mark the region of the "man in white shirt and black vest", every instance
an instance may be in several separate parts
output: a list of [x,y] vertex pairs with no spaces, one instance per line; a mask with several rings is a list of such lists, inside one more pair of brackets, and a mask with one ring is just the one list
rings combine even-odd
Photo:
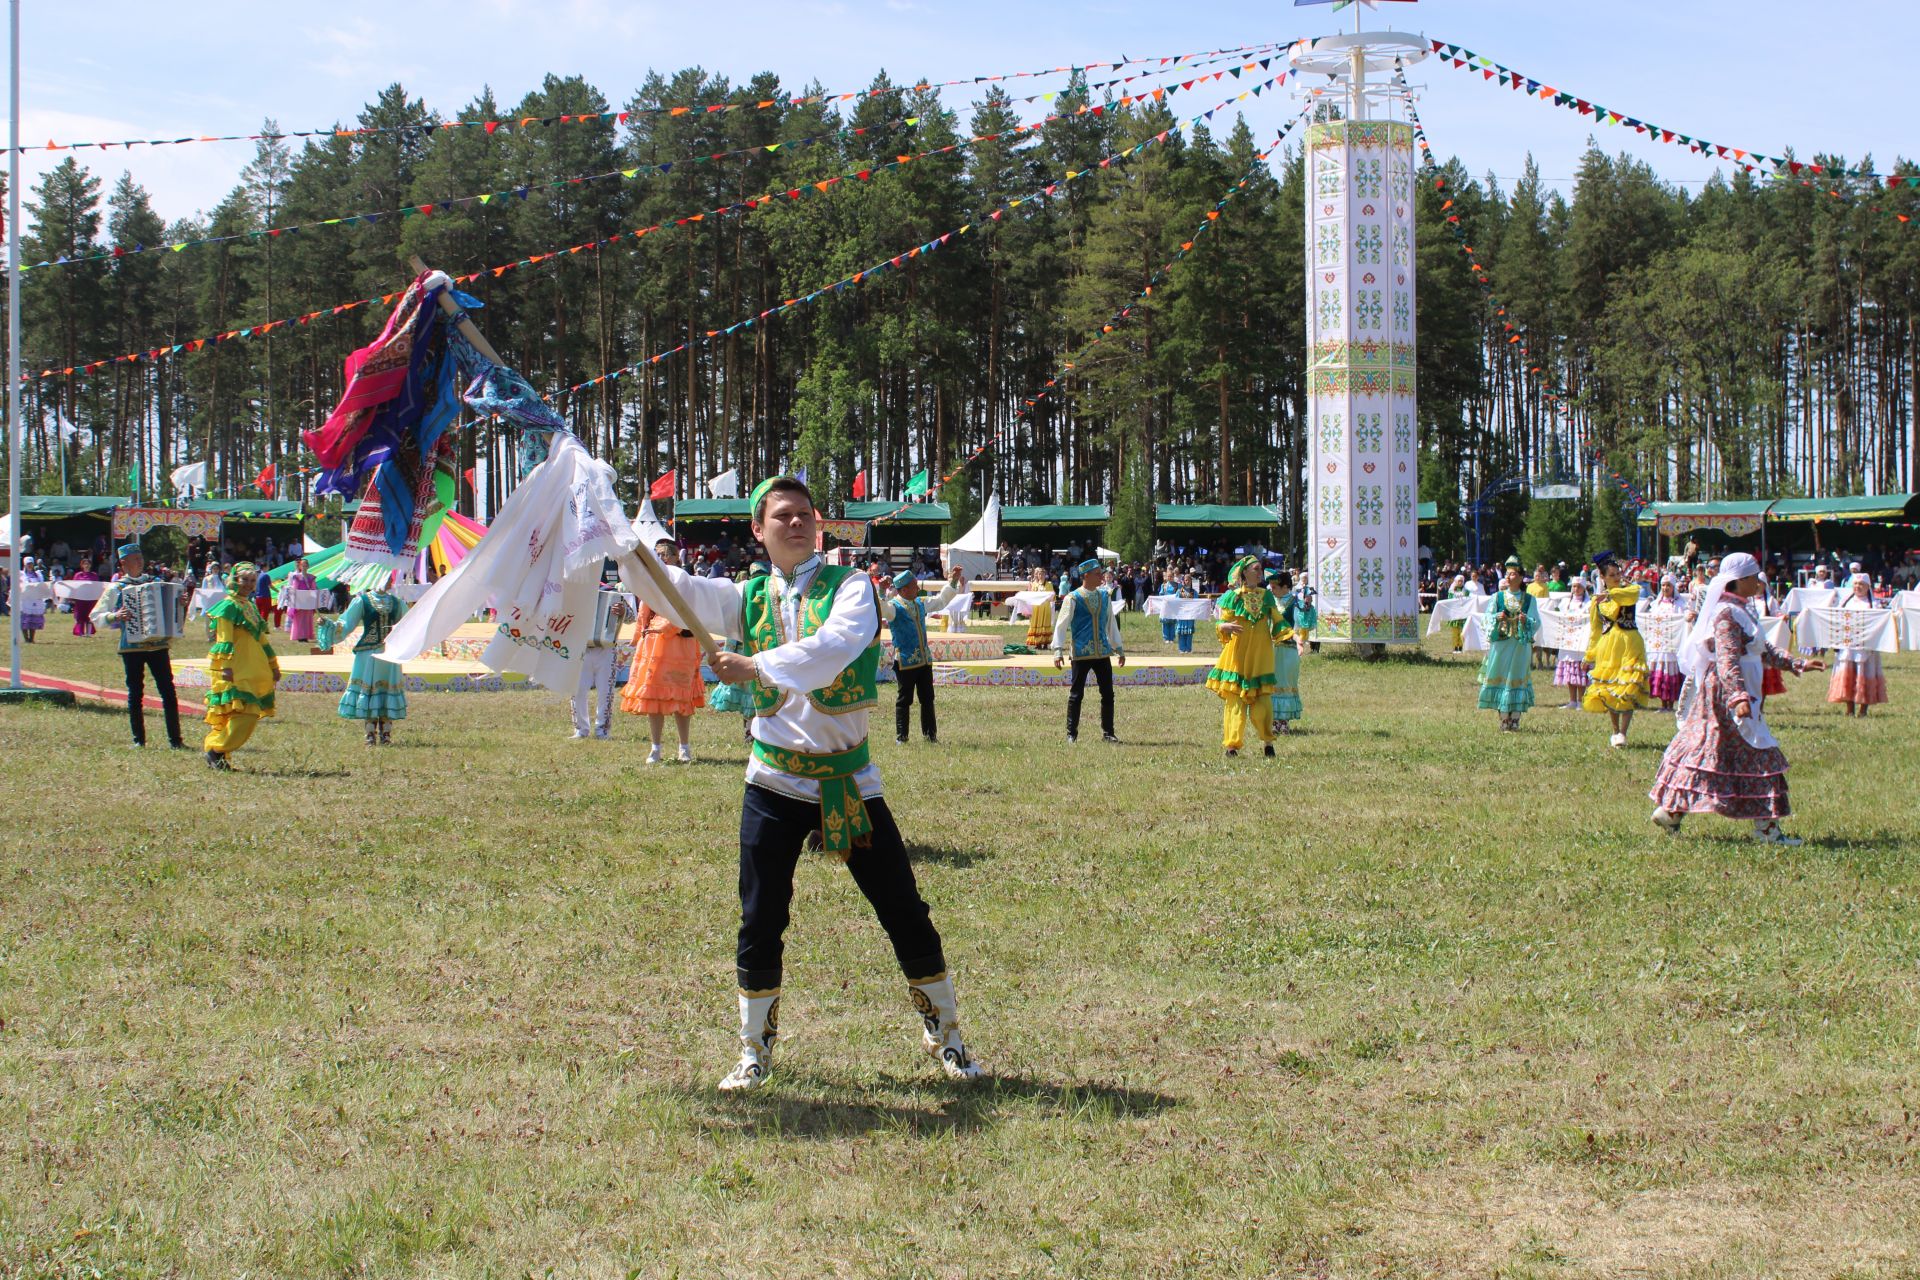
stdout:
[[[961,1039],[954,988],[928,907],[919,894],[899,831],[882,795],[880,774],[868,757],[868,712],[878,701],[881,613],[872,581],[863,571],[825,564],[816,547],[817,517],[807,485],[784,475],[763,482],[751,493],[752,531],[768,550],[773,569],[740,585],[664,570],[697,617],[677,621],[738,642],[744,653],[721,653],[710,662],[718,679],[748,688],[754,702],[753,737],[741,814],[740,890],[742,913],[736,957],[741,1050],[739,1062],[719,1084],[723,1091],[754,1089],[767,1080],[777,1028],[783,949],[796,865],[811,836],[845,863],[888,934],[923,1026],[923,1045],[953,1080],[971,1081],[983,1074]],[[674,610],[644,575],[628,573],[628,586],[658,611],[675,618]]]
[[1117,743],[1114,724],[1113,666],[1116,659],[1123,669],[1126,664],[1123,641],[1108,591],[1104,590],[1105,575],[1099,559],[1087,559],[1076,568],[1082,586],[1066,594],[1057,612],[1053,638],[1054,666],[1061,669],[1069,652],[1072,658],[1072,680],[1067,713],[1067,735],[1069,742],[1077,741],[1085,684],[1089,674],[1095,678],[1100,692],[1102,740]]

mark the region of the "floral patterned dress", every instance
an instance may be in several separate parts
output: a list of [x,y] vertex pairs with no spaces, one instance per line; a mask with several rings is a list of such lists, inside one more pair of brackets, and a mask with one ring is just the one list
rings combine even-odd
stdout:
[[[1735,819],[1780,819],[1789,816],[1786,757],[1764,725],[1758,675],[1764,666],[1799,672],[1805,663],[1767,647],[1757,628],[1752,636],[1733,611],[1746,612],[1740,604],[1721,605],[1713,627],[1710,664],[1678,708],[1678,729],[1660,764],[1650,795],[1656,805],[1671,814],[1712,813]],[[1749,696],[1763,745],[1753,745],[1740,731],[1731,708],[1735,698]]]

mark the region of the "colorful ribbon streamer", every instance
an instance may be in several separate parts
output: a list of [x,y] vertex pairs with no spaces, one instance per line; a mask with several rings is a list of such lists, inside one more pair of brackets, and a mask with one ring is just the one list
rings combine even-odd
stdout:
[[896,86],[864,91],[832,93],[702,106],[663,106],[622,111],[476,120],[458,120],[392,126],[310,129],[265,133],[187,136],[175,138],[69,142],[49,141],[41,146],[21,146],[20,151],[126,148],[234,141],[273,141],[304,138],[352,138],[390,134],[414,134],[477,128],[491,135],[499,129],[524,130],[561,124],[623,124],[637,116],[710,115],[742,110],[757,110],[874,98],[896,93],[933,91],[958,86],[972,86],[1088,70],[1113,69],[1153,62],[1160,69],[1195,58],[1206,59],[1268,51],[1285,47],[1284,41],[1157,57],[1130,58],[1025,71]]

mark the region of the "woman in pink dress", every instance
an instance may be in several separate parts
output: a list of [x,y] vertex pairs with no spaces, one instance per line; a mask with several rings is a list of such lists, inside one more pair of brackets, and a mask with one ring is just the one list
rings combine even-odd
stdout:
[[1822,669],[1823,663],[1792,657],[1767,646],[1760,626],[1744,602],[1761,589],[1758,561],[1744,552],[1729,555],[1706,591],[1698,618],[1680,647],[1679,662],[1687,680],[1677,711],[1678,729],[1664,755],[1651,791],[1654,823],[1674,835],[1687,813],[1712,813],[1753,822],[1753,838],[1765,843],[1794,846],[1802,842],[1781,832],[1780,820],[1790,815],[1785,757],[1764,719],[1761,674],[1766,665],[1798,673]]
[[[97,634],[97,630],[91,619],[91,614],[97,603],[97,599],[72,598],[71,602],[72,614],[74,620],[73,631],[74,636],[89,636]],[[71,577],[73,582],[101,582],[100,578],[92,571],[92,558],[83,556],[80,561],[78,571]]]
[[[311,608],[298,608],[289,606],[287,610],[287,630],[290,641],[312,643],[315,638],[315,610]],[[316,589],[316,581],[309,572],[307,560],[303,557],[296,562],[295,570],[288,575],[283,584],[283,600],[287,591],[310,591]]]

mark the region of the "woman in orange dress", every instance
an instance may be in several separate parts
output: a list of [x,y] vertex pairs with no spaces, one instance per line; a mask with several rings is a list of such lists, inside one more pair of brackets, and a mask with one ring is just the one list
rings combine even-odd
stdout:
[[[701,648],[692,634],[642,603],[636,626],[636,646],[629,679],[621,694],[621,707],[626,712],[648,716],[650,749],[646,764],[661,764],[663,757],[662,739],[666,715],[674,715],[679,740],[678,762],[692,762],[689,736],[692,717],[706,699],[701,673]],[[663,538],[654,547],[661,564],[679,567],[677,544]]]

